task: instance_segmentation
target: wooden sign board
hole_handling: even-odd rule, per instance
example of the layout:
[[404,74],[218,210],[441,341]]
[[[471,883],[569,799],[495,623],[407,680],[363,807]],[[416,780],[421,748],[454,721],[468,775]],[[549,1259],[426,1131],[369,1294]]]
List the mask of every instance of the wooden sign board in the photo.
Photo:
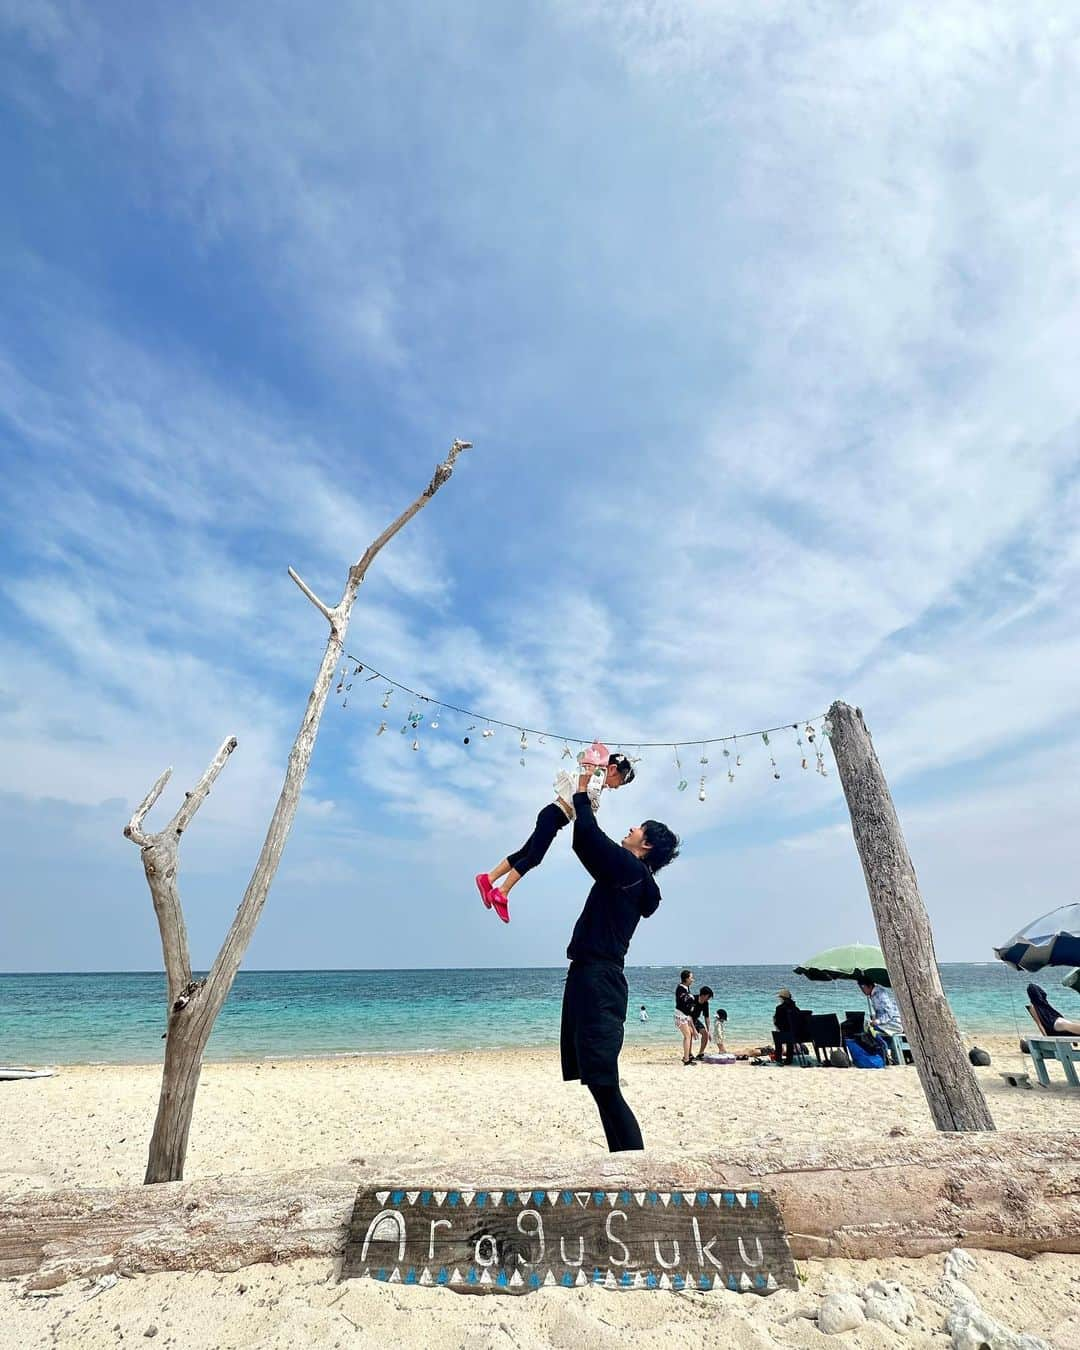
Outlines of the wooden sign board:
[[635,1190],[599,1188],[500,1190],[403,1188],[387,1185],[359,1189],[349,1227],[341,1278],[366,1277],[394,1283],[447,1287],[455,1292],[523,1294],[542,1287],[595,1285],[614,1290],[729,1290],[765,1294],[780,1288],[798,1288],[793,1260],[774,1200],[764,1192],[740,1190]]

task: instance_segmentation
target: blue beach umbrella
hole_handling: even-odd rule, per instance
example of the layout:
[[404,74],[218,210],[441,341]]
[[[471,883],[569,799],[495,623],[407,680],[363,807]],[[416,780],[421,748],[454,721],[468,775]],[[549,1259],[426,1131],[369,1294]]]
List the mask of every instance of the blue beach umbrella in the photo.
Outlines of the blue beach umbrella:
[[1054,910],[1029,924],[1006,943],[994,949],[997,958],[1019,970],[1035,972],[1047,966],[1080,966],[1080,903],[1073,903]]

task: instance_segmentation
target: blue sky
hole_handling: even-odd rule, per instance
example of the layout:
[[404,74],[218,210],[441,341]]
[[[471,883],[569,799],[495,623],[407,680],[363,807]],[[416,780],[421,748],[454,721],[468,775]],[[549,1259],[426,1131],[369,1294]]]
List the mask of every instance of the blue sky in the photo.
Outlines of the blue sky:
[[[4,970],[156,968],[161,949],[136,850],[120,836],[130,811],[165,765],[175,765],[167,810],[231,732],[241,744],[184,843],[181,883],[196,962],[213,956],[254,861],[325,637],[321,619],[286,578],[288,565],[335,598],[351,561],[420,487],[455,435],[475,442],[449,487],[378,560],[356,609],[348,647],[402,682],[511,721],[626,740],[688,739],[807,718],[839,696],[862,705],[895,793],[943,959],[979,959],[1033,915],[1076,898],[1080,661],[1076,350],[1080,336],[1080,17],[1056,4],[896,6],[719,3],[325,4],[317,7],[0,0],[0,460],[0,911]],[[249,966],[557,965],[585,888],[564,840],[515,896],[508,930],[481,909],[470,878],[521,841],[558,765],[557,748],[532,746],[522,769],[512,734],[464,749],[458,721],[445,718],[414,756],[397,732],[377,738],[380,686],[325,718],[301,811],[248,959]],[[801,771],[789,745],[776,783],[759,742],[733,786],[711,772],[706,803],[679,791],[670,752],[646,753],[635,784],[603,805],[611,833],[654,815],[684,834],[684,857],[661,877],[665,900],[631,951],[639,964],[798,960],[833,942],[872,938],[872,920],[837,781]]]

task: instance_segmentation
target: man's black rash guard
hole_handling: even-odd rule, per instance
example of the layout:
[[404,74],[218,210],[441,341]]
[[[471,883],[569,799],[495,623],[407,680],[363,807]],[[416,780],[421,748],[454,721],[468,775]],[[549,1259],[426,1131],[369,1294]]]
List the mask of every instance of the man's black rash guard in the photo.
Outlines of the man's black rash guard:
[[600,829],[585,793],[576,793],[572,799],[576,813],[573,832],[573,849],[594,881],[567,948],[567,958],[576,962],[604,961],[622,967],[632,937],[640,919],[652,915],[660,905],[661,895],[651,872],[637,856],[611,839]]

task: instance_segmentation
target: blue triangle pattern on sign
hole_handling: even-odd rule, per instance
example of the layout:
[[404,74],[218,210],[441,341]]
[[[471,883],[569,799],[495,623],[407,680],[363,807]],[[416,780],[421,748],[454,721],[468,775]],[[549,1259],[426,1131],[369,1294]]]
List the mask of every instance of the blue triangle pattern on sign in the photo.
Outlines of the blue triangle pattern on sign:
[[708,1192],[703,1191],[699,1191],[696,1198],[698,1205],[704,1208],[708,1204],[709,1196]]
[[755,1192],[749,1192],[748,1197],[751,1204],[756,1207],[759,1205],[759,1193]]
[[444,1285],[449,1281],[449,1271],[444,1267],[440,1267],[437,1277],[437,1283]]
[[390,1198],[394,1206],[400,1206],[405,1198],[405,1190],[398,1190],[393,1192]]
[[541,1283],[539,1275],[534,1271],[530,1276],[528,1282],[533,1289],[539,1288]]
[[412,1284],[416,1283],[418,1277],[414,1267],[410,1267],[406,1275],[404,1283],[408,1284]]

